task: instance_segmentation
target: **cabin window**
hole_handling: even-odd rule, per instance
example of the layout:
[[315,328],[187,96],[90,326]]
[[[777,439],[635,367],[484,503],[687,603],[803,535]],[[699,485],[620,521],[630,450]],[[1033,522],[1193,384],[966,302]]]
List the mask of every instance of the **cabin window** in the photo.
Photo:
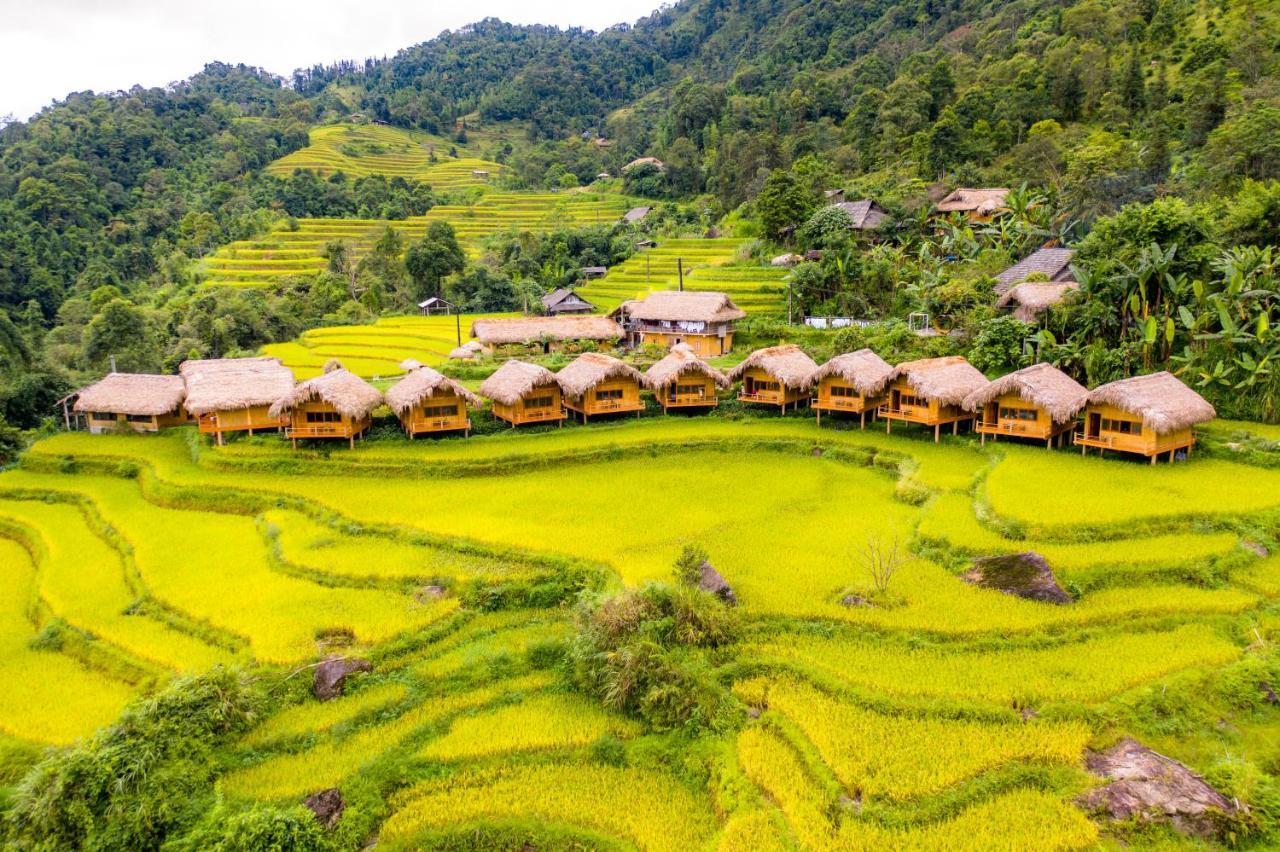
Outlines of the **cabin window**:
[[928,400],[911,394],[902,393],[899,398],[899,405],[902,407],[922,407],[927,408],[929,405]]
[[621,400],[623,397],[623,390],[619,388],[614,389],[596,390],[596,398],[598,401],[613,400]]
[[537,397],[531,397],[524,399],[523,404],[526,409],[544,408],[549,407],[553,404],[553,396],[539,396]]
[[1120,434],[1133,435],[1142,435],[1142,422],[1117,419],[1103,418],[1101,422],[1101,430]]
[[999,410],[999,417],[1003,420],[1014,420],[1035,421],[1037,418],[1037,411],[1033,409],[1009,407],[1001,407]]
[[768,391],[769,392],[778,392],[782,389],[780,383],[776,381],[768,381],[754,380],[753,383],[754,392]]
[[306,422],[310,424],[327,423],[336,423],[341,422],[341,416],[338,412],[332,411],[306,411]]
[[832,397],[852,398],[858,395],[855,388],[837,385],[832,385],[830,388],[830,393]]
[[117,418],[116,414],[107,412],[92,412],[88,415],[93,421],[108,422],[115,422]]
[[676,393],[679,395],[690,395],[705,396],[705,386],[700,384],[696,385],[686,385],[676,385]]
[[439,418],[456,416],[458,412],[456,404],[454,405],[445,405],[441,406],[425,407],[423,411],[424,416],[430,418]]
[[153,417],[149,415],[135,415],[131,414],[126,416],[126,420],[131,423],[152,423]]

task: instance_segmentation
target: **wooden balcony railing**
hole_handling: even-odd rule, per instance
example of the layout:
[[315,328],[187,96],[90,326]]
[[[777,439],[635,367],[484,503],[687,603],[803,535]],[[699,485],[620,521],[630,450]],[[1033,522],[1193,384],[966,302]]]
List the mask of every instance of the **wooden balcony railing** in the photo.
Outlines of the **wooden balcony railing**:
[[350,438],[356,430],[347,424],[335,423],[333,424],[310,424],[302,426],[293,426],[289,428],[288,433],[289,438]]

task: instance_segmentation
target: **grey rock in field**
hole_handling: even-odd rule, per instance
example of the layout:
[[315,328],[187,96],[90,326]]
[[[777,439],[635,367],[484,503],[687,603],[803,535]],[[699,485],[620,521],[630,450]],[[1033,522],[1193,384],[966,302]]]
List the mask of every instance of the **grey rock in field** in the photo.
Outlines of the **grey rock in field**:
[[1264,695],[1264,699],[1270,704],[1275,705],[1280,704],[1280,697],[1270,683],[1262,682],[1261,687]]
[[873,605],[868,599],[856,594],[847,594],[841,600],[841,604],[847,607],[872,608]]
[[1068,604],[1074,602],[1071,597],[1058,583],[1046,560],[1036,552],[1027,552],[1013,555],[978,558],[974,562],[973,567],[964,577],[967,582],[1027,599],[1056,604]]
[[1179,762],[1150,750],[1131,738],[1125,738],[1110,750],[1086,753],[1086,767],[1095,774],[1112,781],[1108,784],[1092,790],[1080,797],[1079,802],[1089,809],[1101,811],[1116,820],[1138,819],[1169,822],[1182,832],[1200,837],[1209,837],[1217,832],[1219,816],[1236,812],[1240,807],[1210,786],[1199,776]]
[[372,666],[369,661],[357,658],[336,657],[326,660],[315,667],[313,681],[313,693],[318,700],[325,701],[338,697],[342,694],[345,680],[351,673],[372,671]]
[[446,593],[444,587],[437,585],[428,585],[419,589],[414,593],[414,597],[417,602],[425,604],[438,600],[444,597]]
[[1250,540],[1246,540],[1241,543],[1243,547],[1256,555],[1264,558],[1269,556],[1269,549],[1261,543]]
[[312,811],[320,825],[327,829],[332,829],[340,819],[345,809],[345,802],[341,793],[338,789],[332,788],[311,795],[304,802],[305,807]]
[[723,576],[707,561],[703,561],[700,566],[700,577],[698,585],[699,589],[713,594],[729,605],[736,605],[738,601],[734,592]]

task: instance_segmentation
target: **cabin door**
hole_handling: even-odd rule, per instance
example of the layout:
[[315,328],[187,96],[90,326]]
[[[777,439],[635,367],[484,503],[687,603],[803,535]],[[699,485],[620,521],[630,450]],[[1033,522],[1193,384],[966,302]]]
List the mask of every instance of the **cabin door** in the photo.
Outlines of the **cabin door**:
[[998,421],[998,417],[999,411],[997,403],[991,403],[986,406],[984,419],[986,424],[995,425]]
[[901,392],[895,388],[891,393],[891,398],[890,411],[900,411],[900,404]]
[[1086,436],[1095,438],[1100,435],[1101,412],[1094,412],[1089,415]]

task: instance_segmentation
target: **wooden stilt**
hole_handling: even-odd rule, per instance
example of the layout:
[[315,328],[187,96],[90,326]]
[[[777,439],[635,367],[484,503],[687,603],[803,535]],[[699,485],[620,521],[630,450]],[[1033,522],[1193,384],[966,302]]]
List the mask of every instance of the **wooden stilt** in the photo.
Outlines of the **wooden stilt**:
[[866,420],[866,412],[864,408],[860,415],[860,429],[865,430]]
[[940,424],[935,424],[935,443],[940,443]]
[[1158,455],[1152,455],[1150,460],[1150,464],[1154,466],[1157,462]]
[[981,435],[980,440],[980,445],[985,446],[986,433],[984,431]]
[[887,435],[891,434],[891,427],[892,419],[887,417],[886,417],[885,421],[886,427],[886,433]]

